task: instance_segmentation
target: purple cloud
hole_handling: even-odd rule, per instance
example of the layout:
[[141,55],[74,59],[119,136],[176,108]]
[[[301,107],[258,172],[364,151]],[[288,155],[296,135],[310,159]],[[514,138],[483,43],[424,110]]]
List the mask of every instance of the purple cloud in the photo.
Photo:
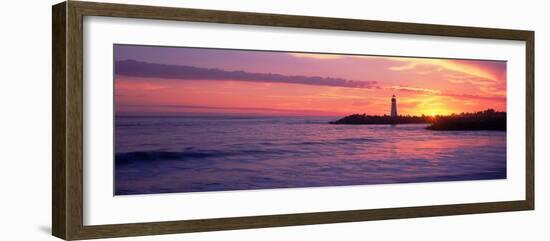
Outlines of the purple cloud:
[[182,65],[170,65],[136,61],[134,60],[115,61],[115,74],[120,75],[136,77],[151,78],[176,79],[181,80],[232,80],[265,83],[285,83],[311,85],[357,88],[376,88],[377,81],[363,81],[351,80],[340,78],[312,76],[290,75],[285,75],[270,73],[257,73],[241,71],[230,71],[214,68],[205,68]]

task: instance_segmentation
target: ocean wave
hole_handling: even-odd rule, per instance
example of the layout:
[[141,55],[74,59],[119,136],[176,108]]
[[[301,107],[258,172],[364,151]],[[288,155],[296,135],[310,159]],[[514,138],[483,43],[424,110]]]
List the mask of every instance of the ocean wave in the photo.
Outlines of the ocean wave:
[[376,138],[340,138],[342,139],[338,139],[338,141],[345,142],[361,143],[370,142],[379,142],[383,140]]
[[295,145],[325,145],[330,144],[330,141],[305,141],[301,142],[293,143]]
[[225,153],[217,151],[183,151],[179,152],[161,151],[138,151],[134,152],[117,153],[115,156],[115,160],[117,164],[126,164],[139,161],[149,161],[172,160],[178,160],[199,159],[224,156]]
[[230,150],[226,151],[212,150],[197,150],[175,151],[142,151],[130,152],[116,153],[115,158],[116,164],[127,164],[139,162],[149,162],[173,160],[182,161],[195,160],[200,159],[215,158],[235,156],[267,155],[277,155],[287,153],[288,151],[276,149],[263,150],[257,149],[252,149],[246,150]]

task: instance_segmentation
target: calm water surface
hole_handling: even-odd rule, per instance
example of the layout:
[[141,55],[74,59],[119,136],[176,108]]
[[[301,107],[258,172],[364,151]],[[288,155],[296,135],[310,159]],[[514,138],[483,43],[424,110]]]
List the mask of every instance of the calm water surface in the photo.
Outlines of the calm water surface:
[[430,131],[424,129],[426,125],[420,124],[390,126],[386,125],[330,125],[326,122],[339,118],[315,117],[116,117],[115,140],[115,195],[158,193],[305,187],[421,182],[496,179],[506,178],[506,132],[490,131]]

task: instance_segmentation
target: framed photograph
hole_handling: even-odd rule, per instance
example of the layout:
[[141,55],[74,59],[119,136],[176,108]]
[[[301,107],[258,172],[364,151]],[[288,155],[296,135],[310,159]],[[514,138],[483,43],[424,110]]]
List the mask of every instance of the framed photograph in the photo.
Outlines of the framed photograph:
[[532,31],[285,15],[68,1],[53,6],[53,134],[52,235],[69,240],[331,223],[528,210],[534,210],[534,35]]

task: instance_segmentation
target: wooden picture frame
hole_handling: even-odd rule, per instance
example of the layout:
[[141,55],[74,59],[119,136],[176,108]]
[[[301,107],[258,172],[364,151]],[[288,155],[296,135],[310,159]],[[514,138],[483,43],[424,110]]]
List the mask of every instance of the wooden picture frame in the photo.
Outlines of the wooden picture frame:
[[[393,22],[255,13],[205,10],[131,5],[71,1],[67,1],[53,6],[52,23],[53,28],[52,55],[53,106],[52,173],[52,232],[54,236],[68,240],[166,234],[223,230],[258,228],[393,219],[528,210],[534,210],[534,32],[530,31]],[[425,206],[292,214],[159,222],[87,226],[83,224],[83,63],[83,16],[102,16],[124,18],[136,18],[183,21],[305,28],[409,34],[524,41],[526,45],[525,53],[526,67],[526,159],[525,199],[508,201],[481,203]]]

